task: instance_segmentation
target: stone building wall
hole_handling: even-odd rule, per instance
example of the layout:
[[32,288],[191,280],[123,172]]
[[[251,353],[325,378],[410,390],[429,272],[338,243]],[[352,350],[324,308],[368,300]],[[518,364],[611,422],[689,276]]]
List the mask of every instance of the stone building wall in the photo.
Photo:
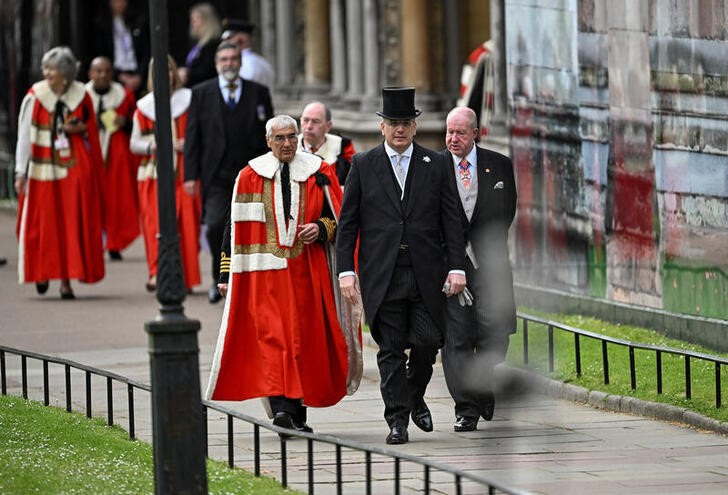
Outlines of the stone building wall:
[[669,0],[554,0],[550,1],[506,0],[506,26],[509,100],[511,115],[511,150],[517,172],[520,208],[513,232],[514,257],[518,280],[585,295],[690,314],[728,319],[728,11],[726,0],[673,1]]

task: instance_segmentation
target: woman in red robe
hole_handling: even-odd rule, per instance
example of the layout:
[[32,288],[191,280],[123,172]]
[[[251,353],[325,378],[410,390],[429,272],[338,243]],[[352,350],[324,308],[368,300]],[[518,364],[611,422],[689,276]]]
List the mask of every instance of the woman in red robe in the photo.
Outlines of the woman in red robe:
[[[169,75],[172,94],[170,99],[172,123],[173,155],[175,175],[175,202],[184,280],[188,291],[201,282],[198,257],[201,210],[201,200],[198,192],[193,195],[188,194],[183,190],[184,167],[183,151],[187,113],[191,98],[191,89],[183,88],[174,60],[168,56]],[[157,196],[156,144],[154,135],[155,117],[154,95],[152,91],[152,63],[150,62],[148,87],[150,92],[137,102],[137,109],[134,114],[133,125],[130,147],[132,152],[140,156],[140,160],[137,178],[141,219],[147,259],[149,276],[146,286],[149,291],[156,290],[156,279],[158,263],[158,240],[159,224]]]
[[68,47],[54,47],[42,56],[42,67],[44,80],[36,83],[29,90],[22,103],[19,118],[16,153],[15,186],[19,199],[17,234],[19,241],[19,283],[34,282],[39,295],[45,293],[51,279],[61,279],[60,295],[64,299],[75,299],[70,280],[77,279],[86,283],[97,282],[104,277],[105,271],[103,258],[102,217],[103,164],[94,109],[82,83],[75,81],[78,62]]

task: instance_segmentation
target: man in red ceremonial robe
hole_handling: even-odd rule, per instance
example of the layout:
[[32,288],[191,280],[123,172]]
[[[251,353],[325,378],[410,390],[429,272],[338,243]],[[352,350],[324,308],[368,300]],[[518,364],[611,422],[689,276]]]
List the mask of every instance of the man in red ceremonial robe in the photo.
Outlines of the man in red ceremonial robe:
[[136,174],[137,161],[130,152],[129,145],[135,102],[133,94],[118,82],[112,81],[113,71],[110,59],[104,57],[98,57],[92,60],[88,74],[89,80],[85,88],[91,98],[97,117],[101,149],[105,164],[106,187],[104,195],[104,227],[106,235],[106,248],[112,260],[121,260],[121,251],[130,245],[140,234]]
[[350,138],[330,133],[333,125],[330,109],[323,103],[319,101],[313,101],[304,107],[300,118],[302,132],[299,136],[299,149],[318,155],[326,162],[330,164],[335,168],[337,177],[341,186],[343,187],[350,168],[352,158],[355,153],[354,145]]
[[300,431],[313,431],[306,423],[306,406],[323,407],[334,405],[346,394],[355,392],[361,377],[362,367],[359,325],[361,306],[349,306],[338,296],[327,257],[334,238],[341,197],[341,191],[334,169],[317,156],[297,150],[297,123],[288,115],[278,115],[266,123],[266,137],[270,152],[252,160],[238,175],[223,246],[220,289],[227,297],[206,396],[214,400],[241,400],[267,396],[274,425]]

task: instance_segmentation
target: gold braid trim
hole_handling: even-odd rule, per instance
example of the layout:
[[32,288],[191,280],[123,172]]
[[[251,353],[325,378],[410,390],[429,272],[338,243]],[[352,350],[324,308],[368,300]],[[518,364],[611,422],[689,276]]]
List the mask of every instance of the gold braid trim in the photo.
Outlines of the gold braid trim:
[[324,226],[326,230],[326,242],[333,242],[335,235],[336,227],[336,223],[333,219],[329,218],[320,218],[319,220]]
[[231,258],[224,252],[223,251],[221,255],[220,268],[220,272],[223,273],[228,273],[230,272],[230,268]]

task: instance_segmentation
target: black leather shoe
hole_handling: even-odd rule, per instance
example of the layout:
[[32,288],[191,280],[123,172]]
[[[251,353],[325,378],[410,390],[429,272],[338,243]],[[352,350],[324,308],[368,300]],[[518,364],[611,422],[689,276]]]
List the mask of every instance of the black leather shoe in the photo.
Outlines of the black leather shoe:
[[313,429],[308,425],[304,422],[300,422],[294,421],[296,430],[309,433],[313,433]]
[[47,291],[49,286],[49,282],[48,281],[44,281],[42,282],[38,282],[34,285],[36,285],[36,290],[39,295],[44,295]]
[[218,302],[222,299],[222,296],[216,286],[211,286],[208,292],[208,299],[211,304],[214,304]]
[[72,289],[69,288],[68,290],[60,290],[60,296],[62,300],[71,300],[75,299],[75,295]]
[[487,421],[491,421],[493,417],[494,412],[494,408],[495,400],[494,395],[492,392],[488,394],[487,400],[481,405],[481,414],[483,418]]
[[412,420],[417,427],[426,432],[433,432],[433,424],[431,414],[426,404],[422,401],[420,405],[412,409],[411,414]]
[[455,432],[462,432],[473,431],[477,430],[478,418],[473,418],[461,416],[458,416],[453,428]]
[[386,438],[386,444],[393,445],[404,444],[408,442],[408,434],[407,429],[408,428],[396,425],[391,428],[390,434]]
[[118,251],[111,250],[108,252],[111,260],[116,261],[120,261],[123,259],[121,253]]
[[291,415],[285,412],[279,412],[274,415],[273,422],[274,425],[282,428],[295,429],[294,421]]

